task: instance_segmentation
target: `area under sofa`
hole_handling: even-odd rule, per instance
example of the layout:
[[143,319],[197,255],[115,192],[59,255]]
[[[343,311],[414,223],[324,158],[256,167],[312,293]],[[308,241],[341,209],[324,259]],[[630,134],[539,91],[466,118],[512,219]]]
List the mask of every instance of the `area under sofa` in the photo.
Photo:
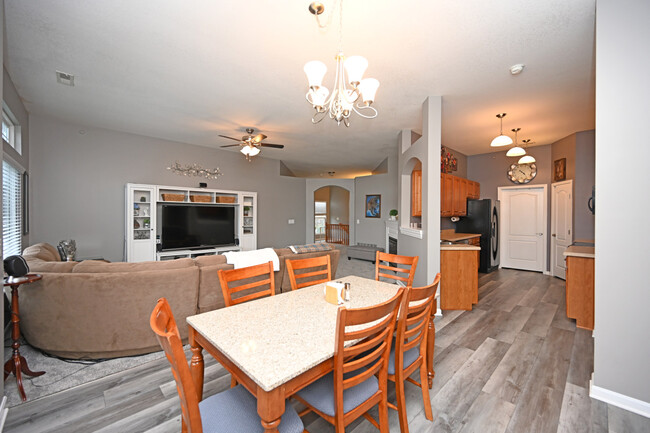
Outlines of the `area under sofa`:
[[[124,262],[110,263],[100,261],[62,262],[56,248],[46,242],[27,247],[23,254],[32,272],[42,274],[42,280],[20,288],[21,332],[29,344],[50,354],[65,358],[80,359],[110,358],[148,353],[161,350],[148,325],[150,311],[160,297],[167,298],[173,310],[183,339],[187,338],[186,316],[225,307],[217,274],[220,269],[232,269],[222,254],[155,262],[128,263]],[[334,248],[324,251],[295,254],[288,248],[274,249],[280,260],[279,271],[275,272],[276,294],[291,290],[285,264],[287,258],[307,258],[330,254],[332,275],[335,277],[341,251]]]

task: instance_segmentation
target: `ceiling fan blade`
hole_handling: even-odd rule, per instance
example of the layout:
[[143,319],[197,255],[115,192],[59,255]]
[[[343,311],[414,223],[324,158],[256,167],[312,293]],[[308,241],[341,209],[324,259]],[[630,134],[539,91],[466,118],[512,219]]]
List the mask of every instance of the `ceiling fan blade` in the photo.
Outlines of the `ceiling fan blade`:
[[279,144],[265,143],[260,143],[261,146],[264,147],[278,148],[280,149],[284,148],[284,145]]
[[265,139],[267,136],[263,134],[259,134],[254,137],[253,137],[252,141],[258,143]]
[[240,146],[240,144],[233,144],[231,145],[224,145],[220,146],[221,148],[230,147]]
[[217,136],[225,138],[240,142],[241,140],[231,137],[223,135],[219,135]]

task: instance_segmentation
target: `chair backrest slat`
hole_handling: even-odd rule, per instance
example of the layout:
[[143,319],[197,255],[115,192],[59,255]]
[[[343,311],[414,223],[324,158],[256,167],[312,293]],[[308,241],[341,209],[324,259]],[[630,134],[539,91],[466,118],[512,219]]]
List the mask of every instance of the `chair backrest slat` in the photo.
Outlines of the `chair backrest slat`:
[[[275,295],[275,283],[273,267],[273,261],[266,263],[237,269],[223,270],[219,270],[218,274],[225,303],[227,307],[263,297]],[[266,288],[234,298],[233,294],[252,290],[256,288],[267,286]]]
[[[376,255],[375,274],[375,278],[378,282],[382,278],[390,279],[403,282],[405,286],[412,286],[415,273],[418,261],[418,256],[411,257],[385,253],[383,252],[377,251]],[[405,267],[399,267],[396,265],[402,265]]]
[[177,387],[181,405],[183,432],[196,433],[202,433],[202,423],[198,404],[199,400],[185,355],[177,326],[170,307],[166,299],[160,298],[150,316],[150,326],[156,335],[158,341],[163,349],[170,364]]
[[[290,280],[292,290],[296,290],[305,287],[332,280],[331,271],[330,254],[325,254],[317,257],[302,259],[286,259],[285,263]],[[316,268],[312,270],[299,273],[295,271]]]

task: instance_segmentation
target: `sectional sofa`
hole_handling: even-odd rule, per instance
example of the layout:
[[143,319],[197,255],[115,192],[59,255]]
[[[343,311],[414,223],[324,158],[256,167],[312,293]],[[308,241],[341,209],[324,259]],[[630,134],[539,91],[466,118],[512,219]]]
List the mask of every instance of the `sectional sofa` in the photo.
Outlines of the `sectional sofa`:
[[[219,269],[233,269],[222,255],[214,255],[155,262],[127,263],[123,262],[111,263],[101,261],[63,262],[53,245],[42,243],[26,248],[23,254],[32,272],[44,276],[40,281],[20,286],[20,325],[22,334],[29,344],[55,356],[74,359],[101,359],[142,354],[161,350],[149,326],[149,316],[158,299],[164,297],[168,299],[177,321],[182,338],[187,338],[186,317],[196,314],[224,307],[224,300],[218,278]],[[329,254],[334,279],[341,251],[334,248],[328,251],[294,254],[289,248],[275,249],[280,261],[280,268],[275,273],[276,294],[291,290],[285,264],[287,258],[306,258]]]

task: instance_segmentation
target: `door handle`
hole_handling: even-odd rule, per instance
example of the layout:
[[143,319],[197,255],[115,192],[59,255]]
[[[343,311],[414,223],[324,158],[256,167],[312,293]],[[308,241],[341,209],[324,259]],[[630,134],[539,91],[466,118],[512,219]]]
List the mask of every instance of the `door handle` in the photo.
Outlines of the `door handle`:
[[543,233],[537,233],[538,236],[543,236]]
[[555,237],[556,237],[556,234],[553,234],[550,236]]

